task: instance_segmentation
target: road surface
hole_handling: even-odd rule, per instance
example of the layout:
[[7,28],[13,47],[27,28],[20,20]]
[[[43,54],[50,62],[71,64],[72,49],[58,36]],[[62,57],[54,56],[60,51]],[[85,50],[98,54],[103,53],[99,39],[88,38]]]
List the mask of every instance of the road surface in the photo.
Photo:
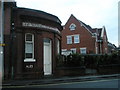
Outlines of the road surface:
[[107,79],[105,80],[97,80],[91,81],[77,82],[73,82],[61,83],[51,84],[37,85],[22,86],[18,86],[8,87],[6,88],[119,88],[120,86],[120,79]]

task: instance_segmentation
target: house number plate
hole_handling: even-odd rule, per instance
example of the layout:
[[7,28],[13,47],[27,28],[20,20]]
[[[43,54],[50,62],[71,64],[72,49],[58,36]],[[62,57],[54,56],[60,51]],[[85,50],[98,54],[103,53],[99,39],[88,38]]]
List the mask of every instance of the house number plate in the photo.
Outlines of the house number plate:
[[26,68],[32,69],[33,67],[33,65],[26,65]]

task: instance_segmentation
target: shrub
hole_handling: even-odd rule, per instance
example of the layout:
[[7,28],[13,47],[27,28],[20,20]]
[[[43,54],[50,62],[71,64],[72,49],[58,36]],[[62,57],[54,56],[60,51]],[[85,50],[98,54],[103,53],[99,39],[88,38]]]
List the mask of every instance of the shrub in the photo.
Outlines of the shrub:
[[82,64],[81,61],[81,56],[78,54],[71,54],[67,56],[67,59],[66,66],[71,67],[78,67]]
[[57,55],[56,60],[57,65],[56,63],[57,67],[62,67],[64,64],[64,56],[62,55]]
[[98,63],[98,56],[94,55],[85,55],[85,59],[84,57],[85,62],[85,66],[89,68],[92,68],[95,67],[93,68],[97,67]]
[[106,55],[108,54],[102,55],[87,55],[75,54],[71,54],[67,56],[68,57],[61,55],[63,56],[59,55],[58,54],[57,59],[56,63],[57,61],[57,66],[60,67],[78,67],[85,66],[89,68],[95,68],[100,65],[107,65],[116,64],[120,64],[120,60],[118,59],[120,56],[116,55],[118,54]]

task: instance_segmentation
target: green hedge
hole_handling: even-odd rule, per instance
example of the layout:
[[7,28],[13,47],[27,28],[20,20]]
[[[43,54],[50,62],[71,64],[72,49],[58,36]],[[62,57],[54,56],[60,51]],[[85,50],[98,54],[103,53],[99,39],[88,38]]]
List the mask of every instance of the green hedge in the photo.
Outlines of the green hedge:
[[94,68],[98,67],[100,65],[109,65],[116,64],[120,64],[119,56],[120,58],[120,56],[116,54],[106,55],[108,54],[102,55],[98,55],[94,54],[96,55],[92,55],[86,54],[87,55],[75,54],[71,54],[67,56],[59,55],[58,55],[56,60],[57,62],[57,66],[60,67],[81,67],[82,66]]

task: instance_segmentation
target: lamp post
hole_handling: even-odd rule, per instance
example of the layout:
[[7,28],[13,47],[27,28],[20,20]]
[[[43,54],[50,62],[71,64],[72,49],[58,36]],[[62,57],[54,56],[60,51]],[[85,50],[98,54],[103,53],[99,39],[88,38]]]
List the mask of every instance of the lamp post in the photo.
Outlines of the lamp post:
[[3,81],[4,78],[4,55],[3,46],[5,46],[4,41],[4,1],[2,0],[0,2],[0,74],[3,76],[1,76]]

